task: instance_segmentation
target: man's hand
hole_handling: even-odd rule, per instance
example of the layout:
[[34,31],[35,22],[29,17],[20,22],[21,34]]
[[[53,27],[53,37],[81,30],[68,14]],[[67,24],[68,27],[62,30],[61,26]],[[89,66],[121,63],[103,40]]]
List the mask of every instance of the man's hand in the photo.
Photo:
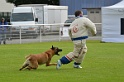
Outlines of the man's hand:
[[96,34],[92,35],[95,36],[96,36]]

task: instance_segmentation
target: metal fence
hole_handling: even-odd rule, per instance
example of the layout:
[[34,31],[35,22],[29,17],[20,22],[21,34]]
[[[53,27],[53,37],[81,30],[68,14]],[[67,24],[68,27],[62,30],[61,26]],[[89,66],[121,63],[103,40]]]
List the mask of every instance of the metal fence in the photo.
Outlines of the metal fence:
[[[68,35],[68,27],[64,27],[64,24],[34,24],[36,25],[0,25],[0,40],[1,42],[4,38],[5,39],[7,44],[20,44],[25,43],[40,42],[55,41],[70,40],[69,36]],[[6,30],[2,28],[6,27],[5,26],[8,28]],[[101,23],[97,23],[98,26]]]

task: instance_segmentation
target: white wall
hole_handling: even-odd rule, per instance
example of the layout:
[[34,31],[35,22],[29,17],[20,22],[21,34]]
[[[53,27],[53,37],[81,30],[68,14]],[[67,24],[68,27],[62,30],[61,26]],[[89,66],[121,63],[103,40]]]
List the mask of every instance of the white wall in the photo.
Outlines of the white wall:
[[124,35],[121,34],[121,18],[124,18],[124,7],[118,7],[114,8],[108,7],[103,7],[102,10],[102,41],[105,42],[124,42]]
[[7,1],[5,0],[0,0],[0,12],[11,12],[11,11],[14,6],[13,4],[5,2]]

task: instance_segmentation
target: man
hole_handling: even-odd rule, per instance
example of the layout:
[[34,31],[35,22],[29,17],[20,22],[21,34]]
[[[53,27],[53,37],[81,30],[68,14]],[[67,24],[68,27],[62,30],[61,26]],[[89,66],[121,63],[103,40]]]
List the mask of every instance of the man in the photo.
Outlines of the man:
[[80,66],[82,62],[87,51],[86,40],[88,37],[88,31],[89,29],[91,33],[94,37],[96,34],[97,33],[95,24],[92,22],[87,18],[83,17],[83,12],[78,10],[78,11],[75,12],[76,19],[74,20],[70,26],[68,32],[69,30],[69,35],[71,39],[72,40],[74,45],[74,49],[73,52],[71,52],[64,56],[60,59],[57,61],[57,64],[56,69],[59,69],[60,68],[62,64],[67,64],[74,60],[74,68],[83,68]]
[[[6,44],[6,37],[5,39],[6,35],[5,37],[8,27],[6,26],[0,26],[0,45],[3,40],[3,44]],[[8,25],[8,23],[4,20],[6,19],[2,18],[0,24],[1,25]]]

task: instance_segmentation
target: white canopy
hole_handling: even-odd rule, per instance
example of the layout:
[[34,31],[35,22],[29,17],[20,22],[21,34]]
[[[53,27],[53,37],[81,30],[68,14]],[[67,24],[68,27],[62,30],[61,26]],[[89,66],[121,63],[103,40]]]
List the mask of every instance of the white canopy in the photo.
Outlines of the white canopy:
[[122,0],[122,1],[114,5],[106,7],[102,7],[102,41],[105,42],[124,42],[124,0]]

